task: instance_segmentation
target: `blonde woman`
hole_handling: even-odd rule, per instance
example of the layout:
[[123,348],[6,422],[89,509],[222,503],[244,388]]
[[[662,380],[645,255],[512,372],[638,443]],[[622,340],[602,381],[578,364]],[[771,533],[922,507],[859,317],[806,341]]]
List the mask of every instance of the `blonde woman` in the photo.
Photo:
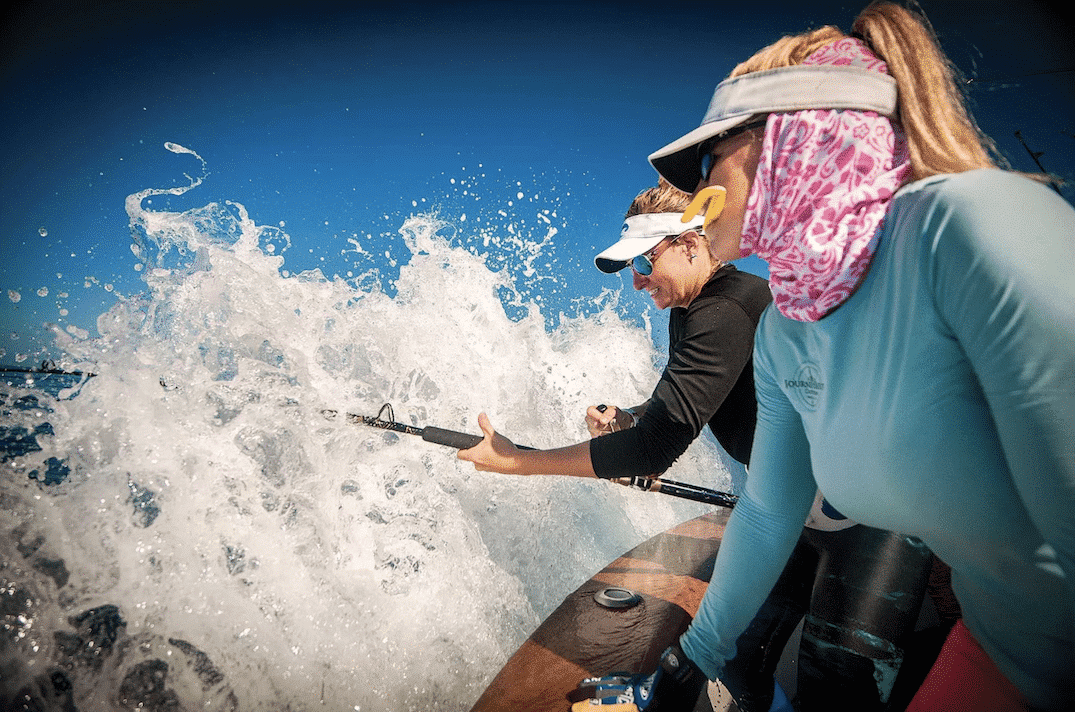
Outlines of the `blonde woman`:
[[[998,168],[959,95],[950,67],[924,18],[892,3],[875,3],[860,14],[849,37],[833,27],[782,39],[740,65],[718,86],[701,126],[649,156],[661,176],[685,191],[727,187],[727,206],[705,230],[717,260],[754,253],[769,262],[774,302],[758,326],[755,354],[758,421],[747,484],[727,528],[710,586],[695,620],[656,672],[629,682],[590,680],[582,688],[593,695],[577,709],[596,709],[604,702],[645,710],[663,709],[700,675],[717,677],[793,549],[816,489],[853,520],[920,538],[951,568],[953,588],[964,613],[908,710],[1070,710],[1075,664],[1075,439],[1075,210],[1047,186]],[[833,681],[831,706],[840,707],[840,681]],[[736,128],[762,120],[764,125],[734,134]]]
[[[609,273],[631,266],[634,289],[647,291],[659,309],[669,308],[669,363],[649,400],[632,408],[590,406],[586,418],[592,440],[552,450],[520,450],[496,434],[485,415],[479,418],[486,439],[477,447],[458,453],[478,469],[508,474],[601,477],[653,476],[665,471],[707,424],[727,452],[745,465],[749,460],[756,416],[751,357],[755,324],[772,297],[764,280],[714,260],[699,220],[684,225],[681,218],[690,196],[665,183],[640,193],[627,212],[620,240],[596,257],[597,268]],[[902,644],[915,625],[930,569],[931,553],[919,542],[847,520],[818,499],[806,522],[795,552],[749,629],[738,640],[739,653],[721,677],[743,712],[767,712],[774,703],[785,704],[782,691],[776,698],[774,676],[783,648],[805,614],[811,620],[798,650],[800,697],[825,702],[832,677],[839,676],[848,701],[860,712],[882,709],[903,657]],[[877,685],[877,669],[887,670],[886,686]],[[844,638],[871,641],[853,649]],[[835,638],[830,630],[854,631]],[[844,619],[853,609],[854,620]]]

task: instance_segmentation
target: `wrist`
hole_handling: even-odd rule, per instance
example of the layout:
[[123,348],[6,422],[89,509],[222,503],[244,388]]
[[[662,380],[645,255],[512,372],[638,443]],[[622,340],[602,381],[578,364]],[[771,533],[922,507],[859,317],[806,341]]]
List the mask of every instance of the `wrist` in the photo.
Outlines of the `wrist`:
[[634,427],[638,422],[641,417],[637,409],[633,408],[624,408],[620,409],[629,416],[630,416],[631,420],[630,424],[626,427]]
[[517,450],[511,456],[510,474],[525,476],[537,474],[541,471],[541,464],[538,458],[539,451],[527,451]]
[[694,709],[707,681],[705,674],[685,655],[678,645],[674,644],[662,653],[660,668],[663,673],[658,680],[658,689],[654,690],[653,701],[659,703],[661,709]]

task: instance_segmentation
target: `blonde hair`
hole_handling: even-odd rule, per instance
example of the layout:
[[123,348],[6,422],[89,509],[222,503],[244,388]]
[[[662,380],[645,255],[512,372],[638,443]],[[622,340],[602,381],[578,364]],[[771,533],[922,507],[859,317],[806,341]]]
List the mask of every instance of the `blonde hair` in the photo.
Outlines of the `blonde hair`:
[[[889,74],[897,81],[898,95],[897,118],[907,138],[910,152],[913,180],[944,173],[955,173],[981,168],[1007,167],[1007,162],[1000,157],[992,140],[979,129],[965,103],[965,98],[957,83],[958,71],[942,51],[931,26],[923,15],[891,2],[874,2],[862,11],[852,26],[853,35],[863,40],[874,54],[887,63]],[[798,65],[819,48],[847,36],[836,27],[827,26],[795,36],[786,36],[758,52],[733,70],[731,77],[761,70]]]
[[648,188],[637,195],[628,208],[625,218],[641,214],[673,212],[684,212],[689,205],[691,194],[678,190],[662,177],[659,181],[657,186]]

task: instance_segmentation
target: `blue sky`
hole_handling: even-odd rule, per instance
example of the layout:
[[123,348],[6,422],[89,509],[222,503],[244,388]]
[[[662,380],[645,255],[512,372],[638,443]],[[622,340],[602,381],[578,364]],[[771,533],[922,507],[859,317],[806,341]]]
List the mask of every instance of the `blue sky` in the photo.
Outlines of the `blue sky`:
[[[572,286],[581,296],[620,283],[593,270],[592,256],[615,238],[623,211],[634,195],[657,180],[645,155],[697,125],[716,83],[739,61],[779,36],[830,22],[846,29],[862,5],[842,2],[701,3],[673,1],[647,4],[628,2],[300,3],[248,2],[113,3],[20,2],[3,28],[0,207],[0,364],[26,353],[26,366],[53,355],[41,324],[48,322],[94,332],[94,319],[120,295],[140,291],[122,200],[136,190],[184,183],[183,173],[201,170],[195,160],[163,150],[169,140],[197,151],[208,162],[209,178],[179,208],[225,199],[242,202],[258,224],[284,224],[294,243],[285,256],[292,271],[321,266],[331,277],[345,235],[392,232],[409,212],[439,207],[449,219],[469,210],[459,191],[460,180],[482,181],[486,211],[519,195],[559,212],[555,268],[579,276]],[[1070,22],[1061,20],[1053,2],[922,2],[952,60],[967,75],[978,121],[1017,169],[1036,170],[1017,130],[1045,168],[1075,182],[1075,81]]]

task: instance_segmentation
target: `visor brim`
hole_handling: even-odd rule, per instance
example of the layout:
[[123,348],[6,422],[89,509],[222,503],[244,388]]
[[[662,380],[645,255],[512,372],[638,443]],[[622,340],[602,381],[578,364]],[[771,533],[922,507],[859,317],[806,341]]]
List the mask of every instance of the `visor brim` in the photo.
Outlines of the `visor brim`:
[[860,67],[825,65],[798,65],[750,73],[724,80],[718,85],[700,126],[651,154],[648,160],[661,176],[678,189],[692,193],[702,178],[698,167],[697,146],[704,141],[736,127],[756,116],[774,113],[791,113],[812,109],[847,109],[869,111],[891,117],[897,112],[897,88],[895,80],[889,75]]
[[732,117],[702,125],[687,134],[650,155],[648,160],[661,176],[679,190],[689,193],[694,191],[701,179],[697,153],[699,145],[709,139],[726,132],[749,121],[756,114],[747,114],[742,116]]
[[595,257],[595,264],[600,271],[611,274],[619,271],[628,266],[629,261],[658,245],[667,236],[661,236],[642,238],[631,238],[623,239],[614,244]]

